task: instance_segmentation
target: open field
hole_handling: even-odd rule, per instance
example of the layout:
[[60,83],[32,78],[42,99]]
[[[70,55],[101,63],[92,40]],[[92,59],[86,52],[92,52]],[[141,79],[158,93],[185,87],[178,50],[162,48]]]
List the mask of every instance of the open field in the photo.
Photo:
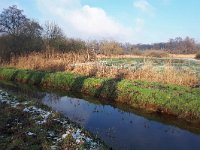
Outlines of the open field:
[[[101,59],[104,58],[144,58],[144,56],[140,55],[136,55],[132,54],[134,55],[113,55],[109,56],[103,55],[97,55],[97,58]],[[191,58],[191,59],[195,58],[195,54],[169,54],[168,58]]]
[[200,76],[200,62],[195,60],[176,59],[162,58],[104,58],[94,62],[89,63],[85,63],[79,64],[81,63],[74,64],[72,68],[67,68],[67,71],[70,71],[74,73],[90,76],[103,77],[118,78],[122,78],[131,80],[135,80],[150,81],[168,84],[175,84],[180,85],[193,86],[199,84]]
[[174,115],[180,118],[183,118],[187,120],[198,122],[200,118],[200,88],[193,88],[182,86],[173,85],[167,84],[162,84],[150,82],[138,81],[133,81],[122,79],[103,78],[99,78],[84,76],[76,75],[71,73],[57,72],[52,73],[50,72],[46,72],[16,69],[0,68],[0,78],[3,80],[9,80],[17,82],[21,82],[40,86],[48,88],[59,89],[64,91],[68,91],[81,93],[86,94],[93,97],[102,98],[112,101],[123,103],[133,107],[142,108],[147,110],[156,112],[161,113]]
[[167,65],[173,67],[178,70],[180,71],[183,70],[190,72],[191,71],[195,71],[198,75],[200,72],[200,61],[194,59],[184,58],[186,59],[180,58],[109,58],[105,59],[101,59],[100,62],[105,64],[107,66],[115,66],[130,69],[134,69],[139,68],[144,65],[144,64],[149,63],[153,66],[157,68],[158,70],[163,68],[163,67]]

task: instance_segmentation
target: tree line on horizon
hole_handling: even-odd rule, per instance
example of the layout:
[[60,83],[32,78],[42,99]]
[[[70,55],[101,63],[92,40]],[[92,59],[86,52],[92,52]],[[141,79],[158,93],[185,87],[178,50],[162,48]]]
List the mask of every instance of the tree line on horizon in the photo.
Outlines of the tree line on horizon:
[[66,37],[64,33],[60,27],[56,24],[51,22],[47,22],[42,26],[36,21],[26,17],[23,13],[23,10],[18,9],[16,5],[14,5],[7,8],[3,9],[0,15],[0,56],[1,60],[8,61],[13,57],[11,56],[17,56],[29,54],[31,52],[41,52],[47,50],[55,50],[59,52],[66,53],[70,52],[77,53],[88,51],[93,53],[94,52],[97,54],[111,55],[130,54],[136,53],[138,51],[155,50],[159,50],[166,51],[170,53],[185,54],[196,53],[200,48],[200,44],[196,43],[194,39],[189,37],[183,38],[179,37],[174,39],[170,39],[167,43],[142,44],[120,43],[119,42],[106,40],[100,41],[86,41],[78,39],[70,38]]
[[10,61],[8,60],[13,56],[18,56],[28,54],[31,52],[39,52],[47,50],[56,50],[62,52],[77,52],[86,50],[86,44],[83,40],[70,38],[67,38],[64,34],[61,28],[56,24],[52,22],[46,22],[43,26],[38,23],[37,21],[29,19],[23,14],[23,10],[18,9],[16,5],[14,5],[2,10],[1,14],[0,12],[0,55],[1,59]]

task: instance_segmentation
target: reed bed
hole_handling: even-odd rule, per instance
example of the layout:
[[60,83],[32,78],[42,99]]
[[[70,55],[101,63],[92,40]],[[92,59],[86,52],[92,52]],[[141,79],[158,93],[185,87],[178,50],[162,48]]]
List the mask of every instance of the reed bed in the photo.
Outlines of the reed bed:
[[167,84],[174,84],[188,86],[192,86],[198,84],[199,80],[195,71],[191,69],[189,70],[178,69],[174,67],[170,64],[166,64],[160,69],[159,69],[150,62],[145,62],[143,66],[137,69],[129,69],[121,67],[111,66],[107,66],[97,63],[90,64],[86,65],[77,65],[66,68],[67,71],[69,71],[83,75],[101,77],[118,78],[122,78],[130,80],[140,80],[144,81],[157,82]]
[[32,53],[28,55],[19,57],[13,57],[10,62],[2,65],[4,67],[11,67],[23,69],[39,70],[46,71],[65,71],[88,76],[100,77],[117,78],[122,78],[132,80],[140,80],[144,81],[157,82],[167,84],[174,84],[187,86],[191,86],[199,84],[199,79],[195,70],[190,69],[186,70],[182,69],[178,69],[174,67],[169,63],[167,63],[160,69],[156,66],[150,61],[146,61],[141,67],[134,68],[136,69],[113,66],[107,66],[104,64],[98,62],[100,61],[94,61],[96,56],[86,53],[62,53],[51,51],[47,51],[40,53]]
[[89,61],[91,61],[95,59],[95,55],[90,53],[85,53],[81,51],[79,52],[73,52],[63,53],[52,50],[46,50],[48,51],[38,52],[34,52],[27,55],[25,55],[17,57],[12,57],[11,61],[7,63],[3,63],[2,66],[18,68],[23,69],[41,70],[46,71],[65,71],[66,66],[67,66],[70,64],[79,63],[83,63]]

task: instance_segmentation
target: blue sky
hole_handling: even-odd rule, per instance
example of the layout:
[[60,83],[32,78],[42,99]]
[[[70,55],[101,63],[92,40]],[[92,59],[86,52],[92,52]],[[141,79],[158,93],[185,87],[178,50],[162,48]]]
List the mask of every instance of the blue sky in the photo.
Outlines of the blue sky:
[[10,5],[16,4],[19,8],[24,10],[24,12],[28,17],[36,20],[43,24],[47,21],[54,21],[61,27],[68,37],[81,38],[85,40],[90,40],[95,39],[100,40],[104,39],[115,40],[123,42],[140,43],[147,43],[164,42],[169,40],[169,38],[182,37],[189,36],[195,38],[199,43],[200,39],[200,17],[198,16],[200,13],[200,0],[194,0],[190,1],[186,0],[1,0],[1,4],[0,9],[6,8]]

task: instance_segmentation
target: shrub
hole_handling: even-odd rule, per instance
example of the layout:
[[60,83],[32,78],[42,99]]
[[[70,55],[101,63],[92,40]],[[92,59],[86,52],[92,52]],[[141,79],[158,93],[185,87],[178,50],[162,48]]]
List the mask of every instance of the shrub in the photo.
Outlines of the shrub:
[[140,56],[144,53],[140,50],[134,49],[136,50],[131,51],[130,53],[134,55]]
[[166,52],[157,50],[149,50],[145,52],[144,51],[144,56],[149,57],[155,57],[158,58],[167,57],[170,55]]
[[197,53],[195,57],[196,59],[200,59],[200,51],[198,52]]

